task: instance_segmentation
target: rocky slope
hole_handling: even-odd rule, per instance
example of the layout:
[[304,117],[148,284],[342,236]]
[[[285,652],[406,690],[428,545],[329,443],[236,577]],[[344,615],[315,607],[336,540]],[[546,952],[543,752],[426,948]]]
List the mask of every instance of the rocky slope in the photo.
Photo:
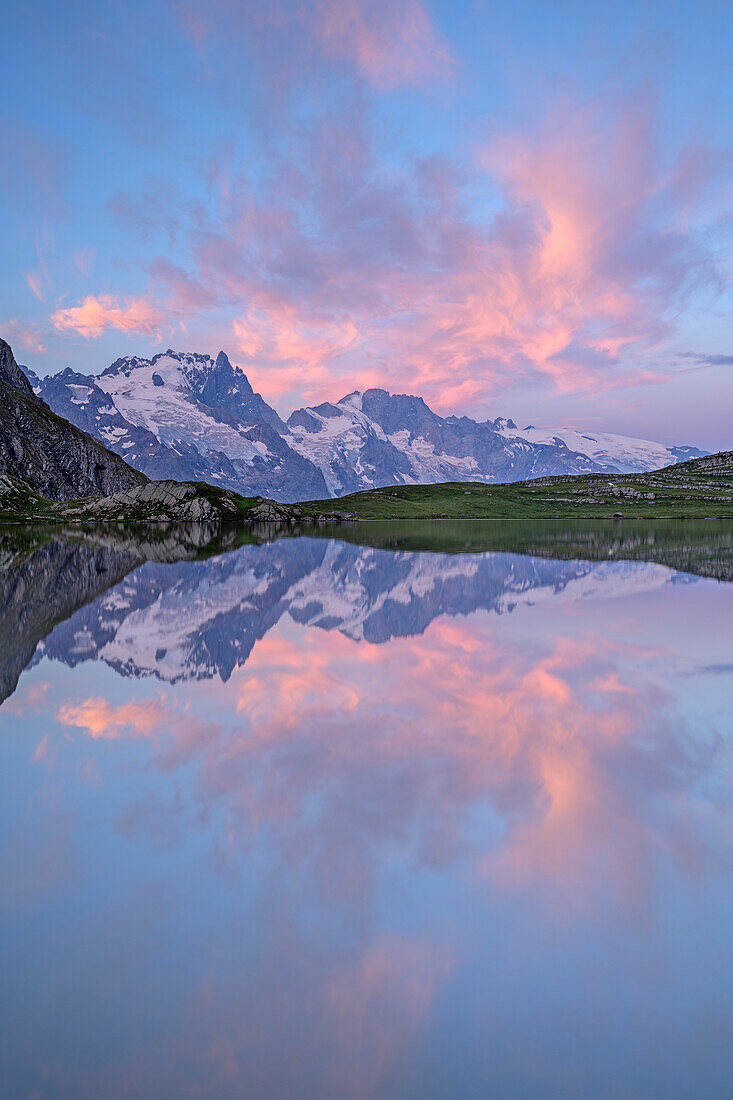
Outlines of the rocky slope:
[[113,493],[146,483],[146,477],[78,428],[50,410],[46,404],[35,395],[28,380],[18,366],[8,344],[0,339],[0,473],[6,485],[27,485],[32,492],[52,500],[59,501],[85,496]]
[[478,422],[466,417],[436,415],[419,396],[391,395],[380,388],[350,394],[336,402],[296,410],[286,422],[254,391],[245,375],[221,351],[217,358],[169,350],[150,359],[126,356],[96,375],[83,375],[68,369],[45,379],[32,376],[35,391],[53,408],[152,478],[204,481],[245,494],[292,501],[333,497],[372,487],[450,481],[479,481],[492,484],[550,475],[652,470],[702,453],[691,447],[669,448],[654,442],[605,434],[517,427],[512,420],[498,419]]
[[0,381],[14,388],[26,397],[33,398],[34,394],[33,388],[29,379],[15,360],[11,347],[7,342],[0,338]]
[[38,644],[57,624],[62,623],[119,582],[129,573],[149,561],[172,563],[196,558],[216,540],[217,549],[221,548],[218,528],[190,524],[183,533],[179,527],[147,541],[142,534],[95,530],[90,537],[76,531],[72,535],[60,528],[50,537],[25,529],[0,531],[0,703],[14,691],[22,670],[32,658]]
[[0,703],[14,691],[21,672],[31,659],[38,643],[56,624],[65,620],[81,607],[117,583],[140,562],[140,557],[103,547],[85,547],[56,541],[24,551],[0,545]]

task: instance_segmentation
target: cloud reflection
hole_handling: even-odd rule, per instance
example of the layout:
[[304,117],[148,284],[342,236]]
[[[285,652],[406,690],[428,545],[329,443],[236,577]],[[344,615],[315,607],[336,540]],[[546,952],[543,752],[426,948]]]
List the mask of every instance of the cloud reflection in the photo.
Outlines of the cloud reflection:
[[[192,761],[195,766],[195,801],[224,815],[228,857],[235,862],[264,831],[289,866],[305,862],[324,896],[360,908],[366,904],[385,849],[397,848],[402,858],[437,867],[459,857],[502,887],[539,886],[547,898],[577,908],[615,903],[641,914],[648,903],[651,866],[663,856],[700,870],[712,856],[684,800],[715,763],[717,742],[689,736],[674,714],[674,697],[659,675],[660,650],[558,636],[530,648],[508,644],[476,618],[436,620],[423,635],[378,646],[351,640],[336,632],[275,630],[258,642],[245,669],[237,669],[227,687],[203,688],[183,707],[160,696],[114,707],[98,696],[60,707],[57,720],[96,739],[150,738],[156,765],[172,773]],[[487,838],[469,824],[478,807],[492,811],[504,823],[500,835]]]

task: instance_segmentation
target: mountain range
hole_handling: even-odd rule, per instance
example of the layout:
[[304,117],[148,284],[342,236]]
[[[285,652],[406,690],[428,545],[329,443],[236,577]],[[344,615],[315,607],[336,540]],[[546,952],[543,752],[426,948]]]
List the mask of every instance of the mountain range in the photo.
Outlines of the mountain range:
[[560,474],[625,473],[653,470],[708,453],[689,446],[667,447],[660,443],[604,433],[517,426],[511,419],[476,421],[464,416],[439,416],[418,396],[396,395],[374,388],[292,412],[286,422],[251,386],[245,374],[222,352],[216,357],[169,350],[147,359],[131,356],[118,359],[99,374],[81,374],[69,368],[42,379],[24,367],[36,394],[51,408],[152,479],[198,480],[242,493],[289,501],[338,497],[358,490],[403,484],[474,481],[492,484]]

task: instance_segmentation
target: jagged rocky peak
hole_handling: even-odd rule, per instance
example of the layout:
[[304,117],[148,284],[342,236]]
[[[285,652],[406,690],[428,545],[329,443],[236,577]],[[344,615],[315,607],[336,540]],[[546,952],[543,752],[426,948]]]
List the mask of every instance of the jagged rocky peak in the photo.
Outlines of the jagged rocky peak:
[[[506,429],[517,430],[517,425],[511,418],[497,417],[496,419],[485,421],[486,425],[492,428],[496,431],[501,431]],[[529,430],[533,427],[530,425],[526,430]]]
[[7,383],[27,397],[36,398],[31,382],[16,361],[11,346],[0,337],[0,381]]
[[102,371],[97,380],[99,385],[114,397],[118,396],[135,413],[135,399],[153,398],[158,403],[172,402],[180,406],[181,400],[202,405],[212,410],[216,421],[229,422],[236,416],[247,420],[249,425],[264,423],[284,434],[287,429],[277,413],[252,387],[245,373],[232,365],[225,352],[220,351],[215,360],[207,354],[167,350],[148,359],[129,357],[119,359]]
[[326,497],[327,488],[319,468],[288,446],[288,430],[276,411],[252,387],[245,373],[232,364],[224,351],[215,356],[167,350],[148,359],[135,356],[122,357],[97,374],[82,378],[57,375],[41,380],[38,390],[54,408],[155,480],[167,479],[203,481],[248,495],[261,495],[287,500]]
[[[307,432],[318,433],[323,429],[323,422],[306,409],[299,409],[292,413],[286,422],[289,428],[303,427]],[[338,410],[335,415],[339,415]]]
[[428,406],[422,398],[404,394],[394,395],[383,389],[371,388],[362,393],[361,409],[363,413],[379,424],[387,434],[407,430],[413,432],[431,429],[439,423],[440,419]]

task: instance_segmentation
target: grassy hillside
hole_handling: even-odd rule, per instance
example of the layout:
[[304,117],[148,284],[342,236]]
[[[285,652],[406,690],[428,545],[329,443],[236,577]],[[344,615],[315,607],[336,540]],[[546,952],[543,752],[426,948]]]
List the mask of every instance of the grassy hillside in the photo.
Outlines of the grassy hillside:
[[733,517],[733,451],[694,460],[651,473],[612,476],[606,475],[543,478],[530,481],[489,486],[475,483],[448,483],[432,485],[397,486],[360,492],[332,501],[313,501],[300,506],[304,513],[323,513],[336,506],[360,519],[441,519],[612,518],[617,515],[625,517]]
[[389,487],[292,506],[253,497],[249,498],[202,483],[148,482],[106,498],[92,497],[59,503],[43,498],[27,479],[0,473],[0,521],[116,521],[217,519],[254,523],[336,522],[345,517],[369,520],[459,519],[463,520],[612,519],[618,515],[626,519],[733,517],[733,452],[723,452],[646,474],[566,476],[490,486],[474,483],[453,483]]

